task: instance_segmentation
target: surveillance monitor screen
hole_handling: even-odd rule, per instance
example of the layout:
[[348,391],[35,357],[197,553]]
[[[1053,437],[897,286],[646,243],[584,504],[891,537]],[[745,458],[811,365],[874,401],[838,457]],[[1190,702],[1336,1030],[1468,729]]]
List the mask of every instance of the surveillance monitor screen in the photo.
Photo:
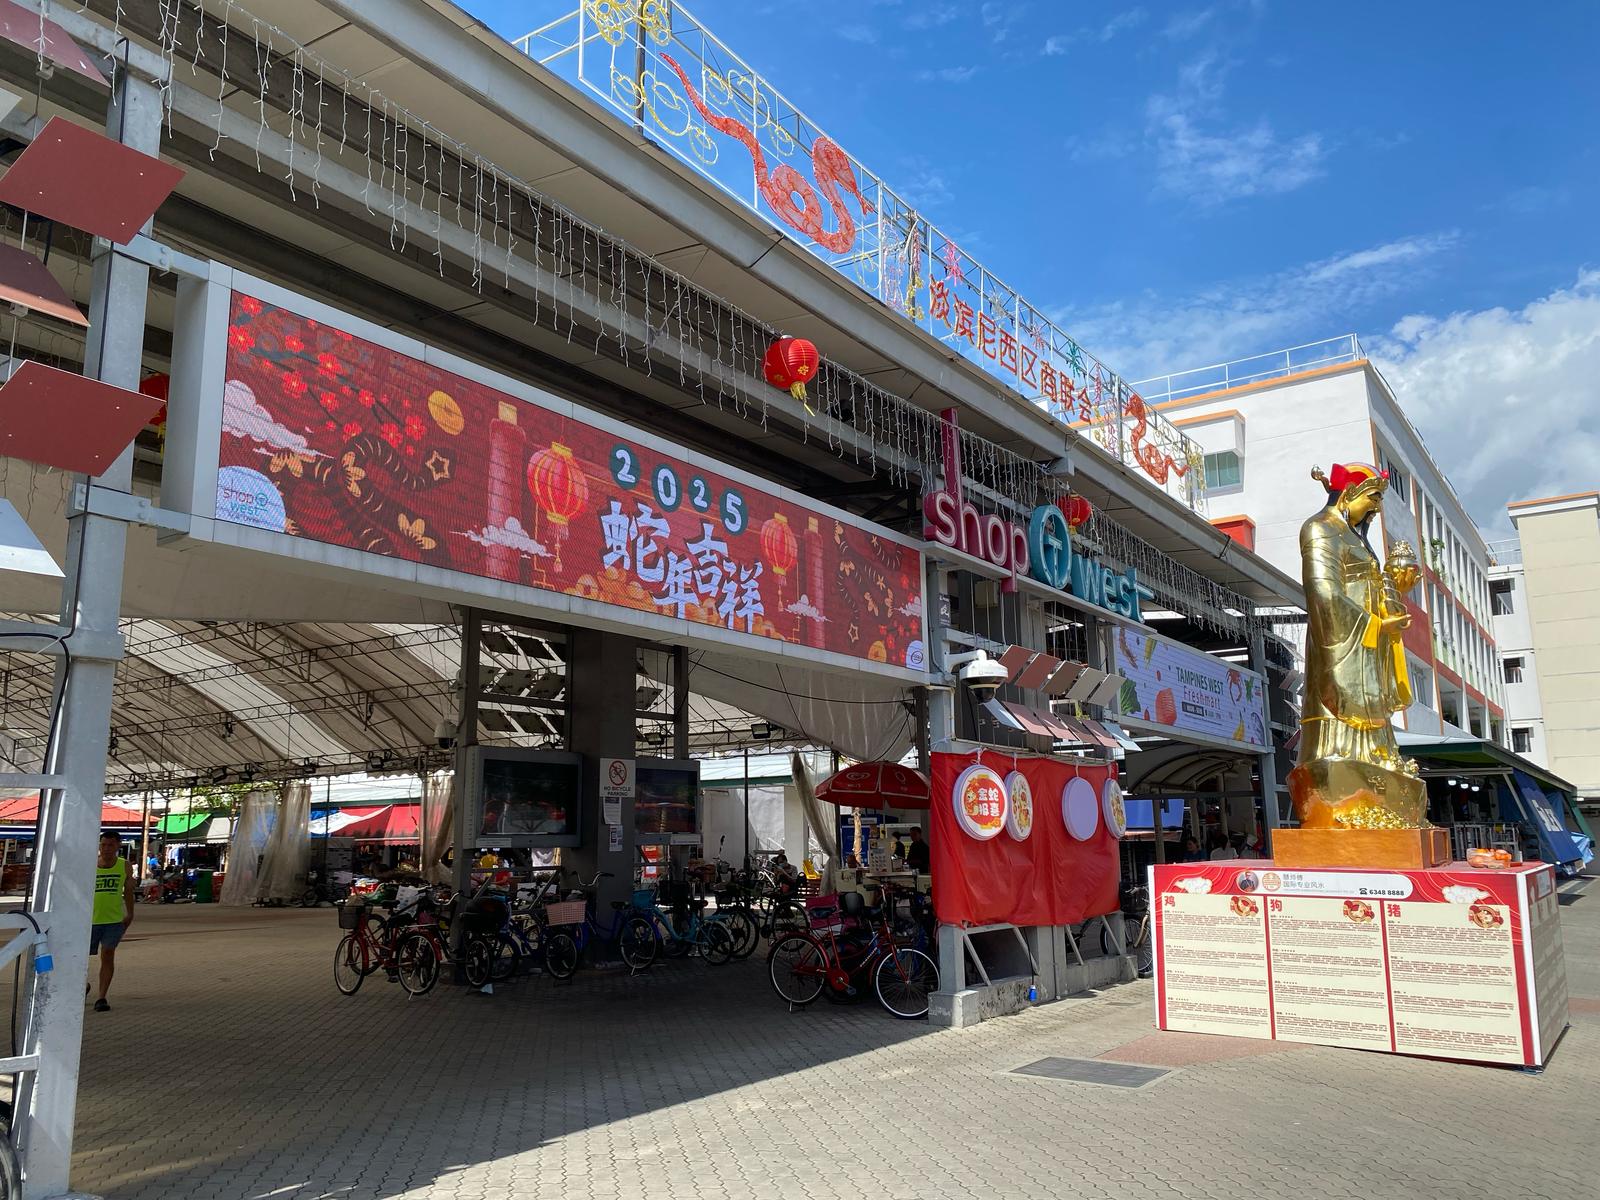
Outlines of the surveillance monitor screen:
[[537,758],[485,755],[481,766],[482,794],[480,835],[492,844],[496,837],[521,845],[578,845],[582,779],[581,760],[575,756],[553,756]]
[[698,833],[699,778],[696,763],[638,760],[635,771],[636,787],[635,814],[636,830],[639,836]]

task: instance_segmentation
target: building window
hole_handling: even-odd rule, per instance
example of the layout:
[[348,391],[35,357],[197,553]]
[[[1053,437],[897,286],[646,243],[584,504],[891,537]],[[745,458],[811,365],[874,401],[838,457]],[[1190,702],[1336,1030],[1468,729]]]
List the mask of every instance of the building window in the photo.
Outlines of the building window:
[[1210,492],[1242,486],[1242,466],[1239,454],[1234,450],[1226,450],[1204,455],[1204,471],[1206,490]]
[[1512,748],[1514,753],[1526,755],[1532,752],[1532,732],[1530,727],[1512,727]]
[[1507,578],[1491,580],[1490,584],[1493,614],[1497,616],[1506,616],[1511,615],[1515,612],[1513,600],[1514,587],[1513,580]]
[[1382,454],[1380,461],[1382,468],[1388,472],[1389,480],[1388,492],[1402,503],[1407,509],[1411,506],[1410,491],[1406,478],[1404,474],[1390,457]]
[[1509,684],[1521,683],[1523,679],[1524,658],[1520,657],[1508,657],[1503,660],[1504,681]]

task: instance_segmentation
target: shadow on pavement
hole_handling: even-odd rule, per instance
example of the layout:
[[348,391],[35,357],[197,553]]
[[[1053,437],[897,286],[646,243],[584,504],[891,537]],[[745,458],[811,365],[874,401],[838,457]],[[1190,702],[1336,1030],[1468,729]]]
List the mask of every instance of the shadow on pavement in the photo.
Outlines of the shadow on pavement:
[[[762,955],[714,969],[694,960],[663,964],[640,976],[585,970],[567,985],[530,975],[483,996],[441,983],[432,995],[413,1000],[377,973],[348,999],[335,991],[331,968],[338,933],[332,911],[184,909],[142,912],[121,954],[110,1014],[87,1013],[74,1187],[119,1200],[170,1200],[174,1197],[386,1197],[425,1187],[463,1168],[535,1148],[575,1132],[761,1085],[745,1104],[813,1109],[823,1098],[795,1091],[785,1078],[809,1067],[926,1036],[928,1024],[895,1020],[872,1000],[789,1012],[770,988]],[[759,1115],[744,1126],[744,1136],[760,1138]],[[650,1153],[647,1138],[630,1153]]]

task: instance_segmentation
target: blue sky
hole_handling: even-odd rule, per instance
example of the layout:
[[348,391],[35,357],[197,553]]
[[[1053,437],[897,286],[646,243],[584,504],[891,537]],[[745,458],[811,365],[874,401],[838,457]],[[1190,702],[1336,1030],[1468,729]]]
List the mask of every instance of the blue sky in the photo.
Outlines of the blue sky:
[[[1211,4],[909,0],[698,0],[693,13],[840,143],[1108,363],[1132,378],[1213,363],[1354,331],[1364,340],[1482,524],[1501,527],[1507,499],[1600,486],[1600,141],[1600,7],[1588,0],[1543,0],[1511,9],[1482,2],[1316,5],[1280,0],[1219,0]],[[467,0],[469,9],[511,37],[563,10],[563,4]],[[1501,434],[1509,424],[1526,442],[1509,447]]]

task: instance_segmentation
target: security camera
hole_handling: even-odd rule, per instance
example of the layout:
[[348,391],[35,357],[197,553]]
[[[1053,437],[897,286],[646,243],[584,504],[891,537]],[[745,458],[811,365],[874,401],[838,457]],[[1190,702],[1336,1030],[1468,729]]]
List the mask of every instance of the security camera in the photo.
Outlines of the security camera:
[[457,730],[457,724],[448,718],[441,718],[436,725],[434,733],[439,748],[447,750],[453,748],[456,740]]
[[992,659],[984,658],[965,665],[958,672],[958,679],[974,691],[993,692],[1009,680],[1010,672],[998,662]]
[[975,650],[946,657],[946,668],[958,668],[956,672],[957,679],[976,692],[993,692],[1009,680],[1010,672],[997,661],[991,659],[984,650]]

